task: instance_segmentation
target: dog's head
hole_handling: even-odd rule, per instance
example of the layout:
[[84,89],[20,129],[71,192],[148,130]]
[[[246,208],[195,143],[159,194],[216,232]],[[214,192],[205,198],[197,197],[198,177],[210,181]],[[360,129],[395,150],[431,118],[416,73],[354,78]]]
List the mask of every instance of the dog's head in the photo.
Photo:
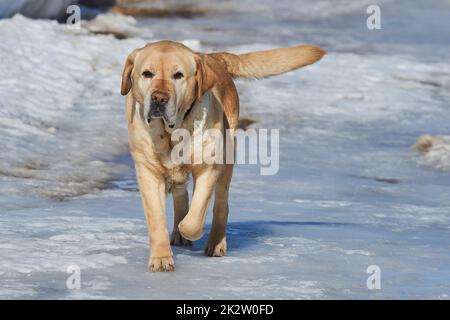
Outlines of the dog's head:
[[210,67],[206,64],[202,55],[194,52],[182,44],[170,41],[161,41],[149,44],[142,48],[134,50],[127,58],[122,76],[121,95],[127,95],[130,91],[138,103],[145,107],[147,120],[162,118],[169,129],[178,128],[189,110],[196,100],[200,100],[204,93],[214,86],[216,78]]

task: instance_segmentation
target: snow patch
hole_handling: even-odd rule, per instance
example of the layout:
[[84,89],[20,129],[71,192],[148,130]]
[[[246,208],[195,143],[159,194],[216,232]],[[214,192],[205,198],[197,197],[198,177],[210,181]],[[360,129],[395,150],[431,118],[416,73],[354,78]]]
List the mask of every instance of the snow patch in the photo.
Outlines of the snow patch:
[[419,137],[414,146],[414,147],[419,153],[417,161],[419,165],[422,165],[433,169],[446,171],[450,171],[450,136],[440,136],[424,135]]
[[134,37],[144,34],[148,37],[152,35],[151,31],[145,28],[138,28],[136,19],[130,16],[126,16],[121,14],[109,12],[105,14],[101,14],[97,16],[93,19],[88,21],[82,21],[81,26],[93,33],[98,34],[112,34],[119,38],[123,38]]

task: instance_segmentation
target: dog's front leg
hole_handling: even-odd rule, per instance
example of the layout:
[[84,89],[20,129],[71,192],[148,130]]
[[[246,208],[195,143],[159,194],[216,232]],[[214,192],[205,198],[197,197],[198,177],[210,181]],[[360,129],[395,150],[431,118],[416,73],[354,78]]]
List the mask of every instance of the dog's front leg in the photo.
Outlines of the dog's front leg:
[[146,166],[137,164],[136,167],[137,178],[139,183],[143,205],[149,233],[150,255],[148,267],[150,271],[156,272],[159,271],[174,271],[174,263],[170,246],[169,236],[166,224],[165,213],[165,195],[166,193],[164,180],[154,174]]
[[200,239],[203,233],[203,229],[205,222],[206,215],[209,204],[218,176],[219,172],[215,166],[206,166],[192,172],[194,180],[194,189],[191,206],[186,216],[179,224],[179,230],[182,236],[187,239],[192,241]]

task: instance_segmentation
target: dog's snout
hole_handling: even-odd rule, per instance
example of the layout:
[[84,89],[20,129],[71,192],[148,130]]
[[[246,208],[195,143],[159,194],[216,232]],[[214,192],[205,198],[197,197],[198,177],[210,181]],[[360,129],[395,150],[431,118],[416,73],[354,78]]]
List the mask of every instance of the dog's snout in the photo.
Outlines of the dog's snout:
[[158,105],[164,105],[167,103],[169,99],[169,95],[166,93],[162,91],[156,91],[152,93],[151,98],[152,102]]

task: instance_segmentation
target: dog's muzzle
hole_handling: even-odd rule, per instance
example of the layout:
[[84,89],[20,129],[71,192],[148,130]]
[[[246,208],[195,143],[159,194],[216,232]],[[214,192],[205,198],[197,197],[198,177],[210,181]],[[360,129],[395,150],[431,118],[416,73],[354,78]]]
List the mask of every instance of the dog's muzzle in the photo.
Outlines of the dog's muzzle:
[[162,118],[166,123],[169,128],[174,128],[175,124],[174,120],[169,118],[166,111],[166,106],[160,104],[152,103],[150,106],[149,112],[147,117],[147,121],[150,122],[152,118],[153,119],[160,119]]
[[162,118],[164,115],[165,111],[165,107],[160,105],[151,104],[150,107],[148,117],[150,121],[150,118]]
[[152,119],[162,118],[167,122],[168,126],[172,128],[175,125],[171,123],[170,119],[168,119],[166,110],[166,106],[170,98],[169,94],[168,93],[163,91],[157,90],[158,91],[154,91],[151,95],[151,99],[150,108],[148,116],[148,122]]

